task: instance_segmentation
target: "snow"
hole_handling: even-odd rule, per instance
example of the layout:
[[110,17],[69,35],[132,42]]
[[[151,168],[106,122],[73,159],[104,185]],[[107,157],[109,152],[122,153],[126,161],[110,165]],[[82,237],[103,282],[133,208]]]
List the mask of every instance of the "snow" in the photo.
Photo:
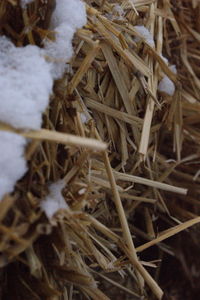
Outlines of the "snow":
[[86,124],[89,120],[88,116],[83,112],[81,112],[80,115],[81,122],[84,124]]
[[171,96],[173,96],[173,95],[175,91],[175,86],[173,82],[168,78],[169,77],[165,75],[161,81],[159,82],[158,89],[161,92],[163,92]]
[[51,94],[53,82],[51,75],[50,65],[45,60],[41,54],[41,50],[36,46],[16,47],[5,37],[0,37],[0,99],[1,97],[0,106],[0,120],[11,125],[16,128],[37,129],[41,128],[42,118],[42,114],[45,110],[49,101],[49,95]]
[[172,65],[169,67],[172,72],[176,74],[177,74],[177,70],[176,65]]
[[83,27],[86,23],[87,20],[86,15],[86,11],[85,4],[80,0],[56,0],[56,7],[51,20],[50,29],[55,32],[55,41],[48,40],[44,40],[44,47],[47,57],[48,55],[53,62],[52,65],[52,73],[54,78],[56,79],[61,77],[66,69],[66,63],[69,61],[73,54],[72,41],[74,34],[78,28]]
[[[6,37],[0,35],[0,121],[10,125],[18,129],[40,129],[42,124],[42,115],[48,105],[51,92],[52,94],[53,80],[61,77],[67,68],[66,64],[73,55],[72,41],[75,31],[87,23],[85,4],[80,0],[56,0],[56,7],[53,13],[49,30],[50,29],[55,32],[55,41],[44,39],[44,49],[33,45],[29,45],[24,47],[17,47]],[[26,140],[22,137],[14,133],[0,131],[0,199],[7,193],[12,192],[15,184],[26,172],[26,162],[23,156]],[[50,193],[42,205],[48,217],[50,217],[59,209],[68,207],[61,193],[62,184],[59,182],[50,186]],[[24,9],[33,0],[20,0],[21,5]]]
[[56,212],[61,209],[67,209],[69,208],[63,196],[62,195],[62,190],[65,186],[65,183],[61,180],[50,185],[49,190],[50,192],[48,196],[42,201],[41,206],[42,210],[43,210],[48,218],[51,219]]
[[[134,26],[134,30],[140,35],[140,37],[144,39],[144,40],[149,46],[154,47],[155,47],[155,45],[152,34],[151,34],[147,28],[142,25],[140,26]],[[137,37],[136,42],[138,39]]]
[[85,4],[80,0],[57,0],[56,3],[56,8],[53,13],[51,21],[51,29],[54,29],[64,23],[69,26],[75,29],[81,28],[81,27],[85,25],[87,20],[86,17],[86,11]]
[[[172,96],[174,95],[175,90],[175,86],[173,82],[174,81],[172,81],[168,78],[169,77],[165,75],[159,83],[158,88],[159,91],[169,95]],[[176,74],[177,72],[177,70],[176,65],[171,65],[169,68],[170,70]]]
[[[48,104],[50,95],[52,90],[53,82],[50,65],[45,60],[40,49],[36,46],[16,47],[5,37],[1,35],[0,40],[0,121],[11,125],[16,128],[31,129],[38,129],[41,127],[42,119],[42,115]],[[24,149],[26,142],[24,138],[16,134],[2,131],[0,131],[0,200],[5,193],[12,192],[15,184],[26,172],[26,162],[23,156]]]
[[73,54],[72,41],[74,33],[74,30],[70,27],[66,26],[66,24],[63,24],[56,28],[56,41],[45,40],[44,43],[45,51],[47,56],[49,56],[52,61],[51,69],[51,73],[54,78],[56,79],[60,78],[67,69],[67,67],[66,63],[69,61]]
[[0,150],[0,199],[7,193],[12,192],[16,182],[18,180],[24,175],[27,169],[26,166],[26,162],[23,155],[26,142],[25,138],[22,137],[17,134],[9,132],[0,131],[0,139],[1,143]]
[[84,195],[86,193],[87,189],[85,188],[83,188],[79,190],[78,193],[80,195]]

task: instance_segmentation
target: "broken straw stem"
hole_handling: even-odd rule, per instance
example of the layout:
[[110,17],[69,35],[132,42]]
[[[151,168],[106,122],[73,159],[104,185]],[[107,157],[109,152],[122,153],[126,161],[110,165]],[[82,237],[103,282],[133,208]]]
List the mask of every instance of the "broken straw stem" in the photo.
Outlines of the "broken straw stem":
[[28,131],[24,132],[15,130],[9,126],[1,126],[0,129],[1,130],[14,132],[18,134],[23,136],[23,137],[35,140],[44,141],[54,142],[71,146],[82,147],[84,147],[92,150],[101,151],[105,151],[107,148],[107,144],[96,139],[83,137],[70,134],[53,131],[47,129],[43,129],[36,131]]
[[121,180],[126,181],[137,183],[149,186],[167,191],[176,193],[184,195],[186,195],[188,190],[187,189],[174,186],[164,183],[161,182],[148,179],[137,176],[126,174],[115,171],[114,170],[115,177],[117,180]]
[[107,147],[106,143],[104,143],[95,139],[82,137],[69,134],[52,131],[45,129],[41,129],[43,130],[35,131],[31,131],[22,133],[23,137],[39,140],[46,140],[51,142],[55,142],[72,146],[85,147],[89,149],[97,150],[100,151],[104,151]]

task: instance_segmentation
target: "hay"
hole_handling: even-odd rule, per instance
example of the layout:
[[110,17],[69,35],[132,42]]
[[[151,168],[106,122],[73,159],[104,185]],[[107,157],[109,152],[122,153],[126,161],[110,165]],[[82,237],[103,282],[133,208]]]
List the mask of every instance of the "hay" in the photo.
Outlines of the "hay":
[[[162,298],[163,291],[158,282],[163,254],[174,255],[174,249],[168,246],[166,239],[200,222],[199,213],[199,163],[200,159],[199,146],[200,140],[199,121],[200,59],[199,36],[200,25],[199,21],[200,5],[198,1],[180,1],[128,0],[121,1],[97,0],[86,0],[88,23],[84,28],[77,31],[74,41],[74,54],[69,65],[69,72],[54,83],[54,91],[49,108],[45,113],[43,119],[43,129],[36,131],[17,131],[0,122],[0,130],[14,131],[31,140],[26,150],[26,155],[29,165],[29,170],[25,177],[17,183],[14,194],[5,196],[0,203],[0,230],[1,234],[0,251],[1,278],[2,282],[1,299],[113,299],[119,294],[120,299],[141,299],[142,295],[145,299]],[[25,11],[21,9],[17,0],[2,0],[0,4],[0,35],[7,35],[18,47],[33,43],[41,47],[42,38],[53,35],[48,29],[54,2],[33,1]],[[65,185],[63,196],[69,206],[69,210],[61,210],[49,221],[39,207],[48,192],[49,183],[64,179]],[[175,84],[176,90],[173,96],[158,92],[158,85],[164,74]],[[155,41],[155,48],[146,41],[144,37],[134,29],[134,25],[143,25],[148,28]],[[137,253],[155,245],[156,262],[152,261],[147,251],[146,261],[141,260]],[[171,65],[176,64],[178,72],[174,74],[162,56],[167,57]],[[157,266],[157,276],[151,270]]]

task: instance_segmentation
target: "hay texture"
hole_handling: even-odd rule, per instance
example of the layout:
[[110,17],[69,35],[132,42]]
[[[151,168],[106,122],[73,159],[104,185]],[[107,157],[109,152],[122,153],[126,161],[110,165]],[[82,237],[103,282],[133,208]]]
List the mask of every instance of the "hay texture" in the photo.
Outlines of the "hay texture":
[[[200,222],[200,187],[200,152],[199,148],[200,136],[199,124],[200,120],[200,66],[200,6],[199,1],[147,0],[46,0],[19,1],[15,0],[0,0],[0,204],[0,235],[1,299],[29,300],[44,299],[48,300],[87,299],[162,299],[164,291],[169,294],[165,282],[165,261],[176,254],[176,248],[168,239]],[[193,281],[193,273],[185,267],[186,279]],[[188,234],[198,239],[197,229]],[[195,244],[186,244],[185,248],[199,247]],[[183,261],[187,267],[187,258],[182,252]]]

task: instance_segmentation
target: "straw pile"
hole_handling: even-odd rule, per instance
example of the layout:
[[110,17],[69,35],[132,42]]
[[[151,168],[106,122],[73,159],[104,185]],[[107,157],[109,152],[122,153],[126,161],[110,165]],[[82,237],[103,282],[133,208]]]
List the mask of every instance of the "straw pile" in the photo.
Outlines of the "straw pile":
[[[200,136],[199,123],[200,111],[199,96],[200,88],[199,69],[200,51],[200,6],[199,1],[112,0],[86,0],[88,24],[76,33],[73,43],[75,53],[70,62],[69,72],[54,83],[54,89],[49,108],[43,116],[43,129],[36,131],[16,131],[31,140],[25,153],[30,168],[23,179],[17,183],[14,193],[6,196],[0,203],[1,264],[1,299],[154,299],[161,299],[165,288],[168,295],[175,289],[173,280],[169,285],[165,261],[179,253],[185,274],[184,280],[192,284],[195,275],[197,280],[200,276],[195,260],[191,263],[191,252],[197,251],[198,230],[188,231],[184,245],[187,251],[177,248],[176,235],[171,245],[166,239],[200,222],[199,212],[200,154],[199,150]],[[0,33],[9,37],[18,46],[33,44],[40,46],[43,38],[47,34],[54,1],[35,1],[23,11],[16,0],[2,0],[0,4]],[[66,183],[62,193],[70,209],[60,210],[50,221],[39,206],[48,193],[48,185],[61,179]],[[173,96],[157,89],[164,75],[176,88]],[[139,32],[135,26],[146,26],[155,42],[155,47]],[[0,130],[15,130],[1,123]],[[174,64],[178,67],[176,75],[169,66]],[[191,271],[190,264],[196,268],[196,273]],[[177,291],[174,299],[180,299]],[[169,63],[162,56],[168,57]],[[177,274],[170,273],[171,278]]]

